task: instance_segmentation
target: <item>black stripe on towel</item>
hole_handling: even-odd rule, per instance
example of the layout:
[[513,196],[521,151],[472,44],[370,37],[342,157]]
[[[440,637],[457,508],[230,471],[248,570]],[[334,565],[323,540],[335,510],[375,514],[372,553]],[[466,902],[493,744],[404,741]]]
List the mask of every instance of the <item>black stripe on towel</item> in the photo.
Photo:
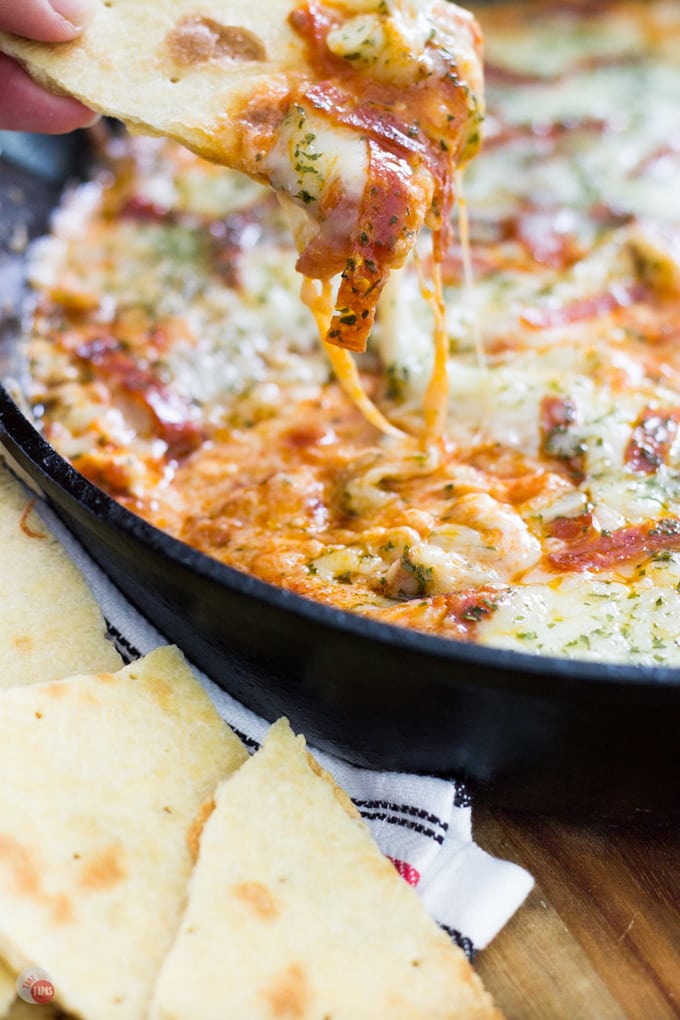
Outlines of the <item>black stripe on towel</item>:
[[362,809],[360,813],[365,820],[373,820],[380,821],[410,829],[432,839],[440,845],[444,843],[445,835],[412,820],[383,812],[373,812]]
[[354,800],[355,805],[362,811],[384,810],[394,814],[404,814],[416,817],[426,822],[439,829],[445,834],[448,830],[448,824],[436,816],[424,810],[413,805],[403,804],[398,804],[391,802],[379,800]]
[[468,787],[462,782],[456,779],[455,783],[454,806],[458,808],[464,808],[471,807],[472,803],[472,795]]
[[448,934],[452,941],[464,951],[469,960],[473,960],[477,951],[471,939],[465,936],[458,930],[443,924],[440,924],[441,929]]
[[114,646],[121,656],[126,664],[136,660],[141,657],[141,653],[110,621],[106,620],[107,631],[112,640]]
[[258,741],[244,733],[233,725],[234,724],[229,723],[230,727],[235,734],[251,752],[255,752],[259,750],[261,745]]

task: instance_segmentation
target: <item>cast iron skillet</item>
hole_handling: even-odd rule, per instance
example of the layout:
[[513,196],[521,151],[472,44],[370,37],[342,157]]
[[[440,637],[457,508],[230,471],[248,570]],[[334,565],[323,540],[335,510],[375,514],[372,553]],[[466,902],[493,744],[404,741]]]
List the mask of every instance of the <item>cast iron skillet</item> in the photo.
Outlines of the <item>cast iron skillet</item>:
[[[0,440],[13,464],[50,503],[128,598],[198,665],[245,704],[271,720],[283,713],[314,743],[362,765],[461,775],[497,803],[531,809],[625,814],[676,811],[680,778],[676,716],[680,703],[680,670],[603,665],[539,657],[469,645],[395,628],[319,605],[230,569],[158,531],[111,500],[77,472],[48,445],[11,397],[7,387],[0,389]],[[3,380],[22,378],[18,323],[25,298],[21,254],[7,251],[17,244],[16,224],[25,224],[32,236],[42,233],[65,180],[87,166],[81,139],[0,138],[0,240],[5,252],[0,268],[0,368]]]

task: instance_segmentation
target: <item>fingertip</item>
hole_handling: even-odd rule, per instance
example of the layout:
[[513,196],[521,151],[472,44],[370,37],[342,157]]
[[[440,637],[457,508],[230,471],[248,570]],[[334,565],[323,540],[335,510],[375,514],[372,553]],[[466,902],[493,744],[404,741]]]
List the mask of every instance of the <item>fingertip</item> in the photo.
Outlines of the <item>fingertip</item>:
[[75,99],[52,95],[37,85],[21,67],[5,55],[0,54],[0,93],[6,101],[0,108],[0,129],[49,134],[60,134],[90,126],[98,120],[98,115]]
[[94,14],[96,8],[91,0],[13,0],[0,0],[0,21],[3,30],[40,42],[68,42],[77,37]]
[[90,22],[94,14],[94,6],[91,0],[49,0],[50,5],[56,14],[63,19],[78,33]]

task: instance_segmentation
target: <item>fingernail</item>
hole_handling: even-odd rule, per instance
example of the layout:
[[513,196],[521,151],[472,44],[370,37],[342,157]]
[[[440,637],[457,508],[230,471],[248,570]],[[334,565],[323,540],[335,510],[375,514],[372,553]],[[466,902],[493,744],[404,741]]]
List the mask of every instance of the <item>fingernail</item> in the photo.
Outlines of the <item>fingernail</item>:
[[94,7],[91,0],[49,0],[50,4],[56,13],[77,28],[83,28],[90,20],[94,12]]

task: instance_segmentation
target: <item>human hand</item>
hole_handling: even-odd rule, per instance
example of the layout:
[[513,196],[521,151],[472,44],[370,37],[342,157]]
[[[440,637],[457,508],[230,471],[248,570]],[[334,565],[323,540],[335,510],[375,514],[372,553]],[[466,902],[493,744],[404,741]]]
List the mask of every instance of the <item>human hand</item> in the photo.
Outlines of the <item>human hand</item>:
[[[96,119],[96,114],[72,98],[53,96],[38,86],[16,62],[0,52],[0,129],[52,134],[59,134],[92,124]],[[0,0],[0,30],[43,42],[65,42],[77,37],[89,19],[92,0]]]

